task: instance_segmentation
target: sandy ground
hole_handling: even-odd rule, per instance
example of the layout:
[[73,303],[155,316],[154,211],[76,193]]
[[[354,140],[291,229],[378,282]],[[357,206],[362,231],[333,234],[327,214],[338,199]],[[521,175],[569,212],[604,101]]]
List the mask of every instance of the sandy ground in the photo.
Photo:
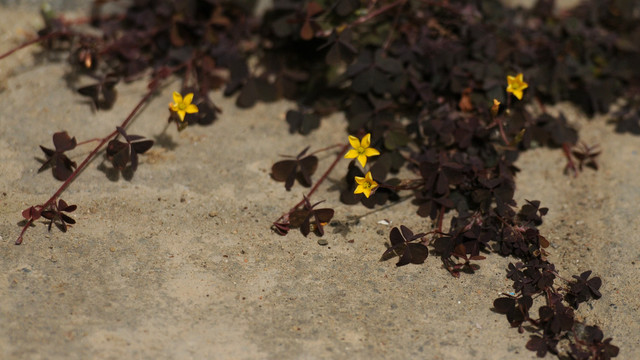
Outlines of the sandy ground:
[[[68,89],[63,78],[68,65],[34,61],[35,46],[0,62],[0,237],[0,359],[319,359],[323,358],[534,359],[536,355],[523,348],[529,338],[510,328],[504,316],[490,311],[497,294],[511,289],[504,270],[511,259],[493,255],[480,263],[481,271],[454,280],[433,256],[424,265],[396,268],[393,261],[379,262],[391,227],[377,223],[383,219],[421,231],[431,227],[408,201],[372,211],[362,207],[341,205],[333,183],[346,172],[346,159],[315,196],[337,211],[332,226],[327,227],[327,246],[319,246],[316,236],[304,237],[296,231],[284,238],[269,231],[270,223],[299,200],[304,189],[297,185],[289,192],[269,177],[270,168],[280,154],[295,154],[309,144],[314,149],[345,141],[345,122],[341,116],[330,117],[312,136],[288,135],[284,114],[290,105],[286,101],[239,111],[232,100],[213,95],[224,112],[214,126],[190,128],[178,134],[173,126],[163,135],[171,93],[180,83],[172,82],[139,115],[128,131],[157,139],[157,144],[143,159],[133,179],[109,180],[102,170],[100,156],[61,197],[80,208],[72,215],[79,222],[65,235],[40,223],[27,232],[23,246],[12,245],[20,230],[21,210],[46,200],[60,184],[47,172],[38,174],[39,144],[50,147],[52,133],[64,130],[81,140],[104,136],[125,118],[145,90],[144,82],[118,86],[118,105],[109,112],[92,113],[85,99]],[[637,136],[615,134],[604,116],[590,121],[564,104],[551,110],[564,110],[586,142],[602,144],[601,171],[587,170],[576,178],[563,175],[564,158],[560,150],[536,149],[520,158],[517,199],[538,199],[551,209],[541,230],[552,243],[550,259],[565,277],[590,269],[603,278],[602,299],[579,307],[578,316],[600,326],[621,350],[620,359],[640,359],[640,289],[640,241],[636,208],[640,198],[640,159]],[[0,52],[13,47],[40,25],[34,11],[0,8]],[[73,159],[80,162],[91,149],[87,145],[72,152]],[[321,156],[318,174],[328,167],[336,153]]]

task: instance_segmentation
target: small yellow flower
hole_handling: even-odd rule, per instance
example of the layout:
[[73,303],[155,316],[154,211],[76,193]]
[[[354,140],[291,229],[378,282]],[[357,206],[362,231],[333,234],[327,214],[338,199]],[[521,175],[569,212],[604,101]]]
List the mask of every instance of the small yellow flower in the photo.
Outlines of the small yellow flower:
[[182,95],[177,92],[173,92],[173,97],[174,103],[170,103],[169,106],[170,110],[178,113],[181,122],[183,122],[185,117],[187,113],[191,114],[192,113],[196,113],[199,111],[197,106],[191,103],[193,99],[193,93],[186,94],[183,99]]
[[493,104],[491,108],[491,112],[492,116],[496,116],[499,110],[499,107],[501,103],[497,99],[493,99]]
[[349,150],[345,155],[345,158],[355,158],[359,161],[363,168],[366,165],[367,157],[376,156],[381,154],[376,148],[370,148],[370,140],[371,134],[366,134],[360,142],[355,136],[349,136],[349,141],[353,149]]
[[361,177],[355,176],[355,180],[358,185],[353,194],[365,193],[364,194],[368,199],[372,192],[378,187],[378,183],[374,181],[372,177],[371,172],[367,172],[366,177]]
[[516,76],[507,76],[508,86],[506,90],[508,93],[512,93],[518,100],[522,99],[524,89],[528,88],[528,83],[523,81],[523,75],[524,74],[520,73]]

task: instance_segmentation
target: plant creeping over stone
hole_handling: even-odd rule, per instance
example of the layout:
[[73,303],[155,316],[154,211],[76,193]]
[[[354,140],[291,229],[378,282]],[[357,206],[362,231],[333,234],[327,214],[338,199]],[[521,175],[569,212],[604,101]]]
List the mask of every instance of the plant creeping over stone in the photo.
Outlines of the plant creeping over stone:
[[[78,78],[92,80],[86,87],[68,78],[76,90],[91,101],[91,109],[106,110],[116,105],[118,84],[149,77],[147,92],[125,120],[103,137],[78,143],[65,132],[54,134],[55,149],[44,148],[43,170],[51,166],[55,178],[65,181],[49,200],[22,212],[26,222],[17,242],[32,223],[43,217],[65,230],[75,221],[64,213],[76,210],[60,200],[60,195],[102,150],[116,171],[136,170],[140,156],[154,144],[142,135],[127,135],[127,126],[153,94],[173,74],[182,80],[181,92],[173,92],[169,118],[181,131],[192,124],[211,125],[221,111],[210,98],[210,91],[219,89],[242,107],[286,98],[296,105],[283,116],[291,132],[309,136],[329,113],[343,112],[348,135],[349,141],[309,153],[313,136],[304,150],[271,166],[271,176],[289,191],[299,182],[301,200],[273,223],[273,228],[281,236],[298,227],[303,235],[326,235],[325,226],[335,217],[345,217],[329,207],[316,209],[320,201],[309,200],[328,177],[340,191],[340,202],[376,208],[406,197],[431,231],[416,235],[404,225],[390,231],[390,249],[382,257],[400,256],[398,266],[426,262],[430,247],[452,277],[480,271],[479,263],[489,251],[518,259],[506,272],[514,284],[515,295],[501,297],[494,307],[516,328],[535,331],[526,347],[540,356],[558,352],[557,341],[570,339],[570,350],[561,356],[584,359],[615,357],[618,351],[598,328],[585,325],[572,317],[571,307],[598,297],[601,280],[584,272],[567,286],[554,285],[559,275],[548,261],[548,240],[537,230],[547,210],[533,199],[519,209],[514,201],[518,155],[537,145],[562,149],[574,174],[586,167],[598,169],[599,148],[584,145],[575,148],[579,136],[562,114],[549,114],[543,104],[569,99],[587,113],[605,112],[621,94],[632,97],[617,115],[617,130],[638,133],[638,88],[637,49],[640,21],[628,10],[635,0],[589,0],[577,11],[557,15],[547,1],[542,1],[532,10],[502,8],[496,0],[477,2],[453,1],[359,0],[276,1],[260,20],[240,1],[136,1],[120,18],[101,13],[101,1],[94,1],[91,18],[85,21],[97,30],[88,33],[62,17],[47,12],[39,38],[2,55],[0,59],[29,44],[40,42],[48,52],[65,52]],[[91,141],[97,144],[84,161],[73,162],[72,150]],[[345,176],[329,176],[343,158],[350,159]],[[329,167],[321,167],[317,152],[329,150],[334,157]],[[535,295],[547,302],[537,313],[530,304]],[[450,224],[443,224],[446,213],[451,215]]]

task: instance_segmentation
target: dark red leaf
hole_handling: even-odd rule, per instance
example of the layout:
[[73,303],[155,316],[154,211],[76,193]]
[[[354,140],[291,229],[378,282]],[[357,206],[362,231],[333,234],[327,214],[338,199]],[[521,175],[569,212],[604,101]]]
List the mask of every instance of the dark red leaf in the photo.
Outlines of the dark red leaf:
[[241,108],[249,108],[254,106],[257,101],[259,96],[257,83],[255,78],[250,78],[243,87],[236,101],[236,105]]
[[[145,153],[148,150],[153,146],[154,142],[153,140],[143,140],[145,141],[140,141],[132,142],[131,145],[132,148],[136,153],[141,154]],[[144,137],[139,137],[142,138]]]
[[53,142],[57,152],[63,152],[74,149],[77,143],[75,137],[71,138],[66,131],[58,132],[53,134]]
[[283,160],[278,162],[277,162],[272,166],[271,173],[272,178],[277,181],[286,181],[292,172],[295,172],[297,169],[297,160]]

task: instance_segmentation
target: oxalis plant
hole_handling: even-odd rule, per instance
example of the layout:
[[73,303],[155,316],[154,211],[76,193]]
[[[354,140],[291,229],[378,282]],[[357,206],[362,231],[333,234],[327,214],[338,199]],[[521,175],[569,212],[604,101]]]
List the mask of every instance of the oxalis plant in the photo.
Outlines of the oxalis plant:
[[[533,198],[520,206],[514,200],[519,153],[540,145],[557,148],[566,155],[566,176],[576,176],[588,167],[598,170],[599,145],[582,143],[561,113],[555,116],[546,111],[545,104],[565,100],[572,101],[588,115],[606,112],[619,97],[627,100],[611,118],[619,132],[640,133],[640,69],[640,4],[633,0],[591,0],[563,13],[554,13],[554,1],[539,0],[531,10],[505,8],[498,1],[360,0],[276,1],[260,18],[253,16],[250,2],[211,0],[135,0],[116,13],[102,12],[105,0],[93,2],[90,17],[71,21],[43,9],[44,27],[34,39],[5,54],[0,59],[28,45],[39,43],[52,58],[66,58],[72,66],[70,79],[92,78],[94,84],[73,89],[91,100],[93,108],[103,111],[117,105],[117,84],[148,79],[148,88],[130,114],[106,136],[78,142],[71,132],[63,131],[53,135],[53,145],[40,145],[45,158],[39,170],[49,169],[62,184],[47,201],[23,210],[23,227],[15,244],[22,243],[27,229],[40,220],[65,232],[76,222],[70,215],[78,207],[61,198],[62,193],[95,158],[102,157],[126,178],[133,176],[141,157],[154,143],[140,135],[127,134],[127,127],[143,106],[170,77],[181,77],[182,84],[168,101],[168,120],[179,132],[195,125],[211,125],[221,111],[208,96],[213,89],[235,96],[237,107],[250,107],[259,101],[293,100],[296,106],[285,114],[292,134],[311,135],[326,115],[342,111],[347,119],[344,143],[316,150],[307,147],[274,164],[270,175],[289,190],[298,185],[309,189],[290,209],[274,220],[271,229],[282,236],[297,228],[305,236],[322,236],[336,212],[314,195],[318,187],[341,162],[349,167],[341,186],[340,202],[374,208],[409,196],[418,216],[426,219],[422,228],[393,227],[380,260],[398,259],[396,266],[424,263],[430,252],[437,254],[445,270],[455,277],[480,271],[478,263],[491,253],[514,258],[505,271],[514,288],[493,301],[493,311],[506,315],[508,324],[529,336],[526,347],[541,357],[551,354],[570,359],[610,359],[620,352],[597,326],[586,324],[574,312],[582,303],[601,297],[602,280],[588,270],[569,278],[561,276],[549,260],[548,241],[538,230],[548,210]],[[326,151],[337,154],[327,170],[316,179],[317,153]],[[78,165],[71,154],[77,147],[94,146]],[[453,214],[449,225],[442,224],[447,212]]]

